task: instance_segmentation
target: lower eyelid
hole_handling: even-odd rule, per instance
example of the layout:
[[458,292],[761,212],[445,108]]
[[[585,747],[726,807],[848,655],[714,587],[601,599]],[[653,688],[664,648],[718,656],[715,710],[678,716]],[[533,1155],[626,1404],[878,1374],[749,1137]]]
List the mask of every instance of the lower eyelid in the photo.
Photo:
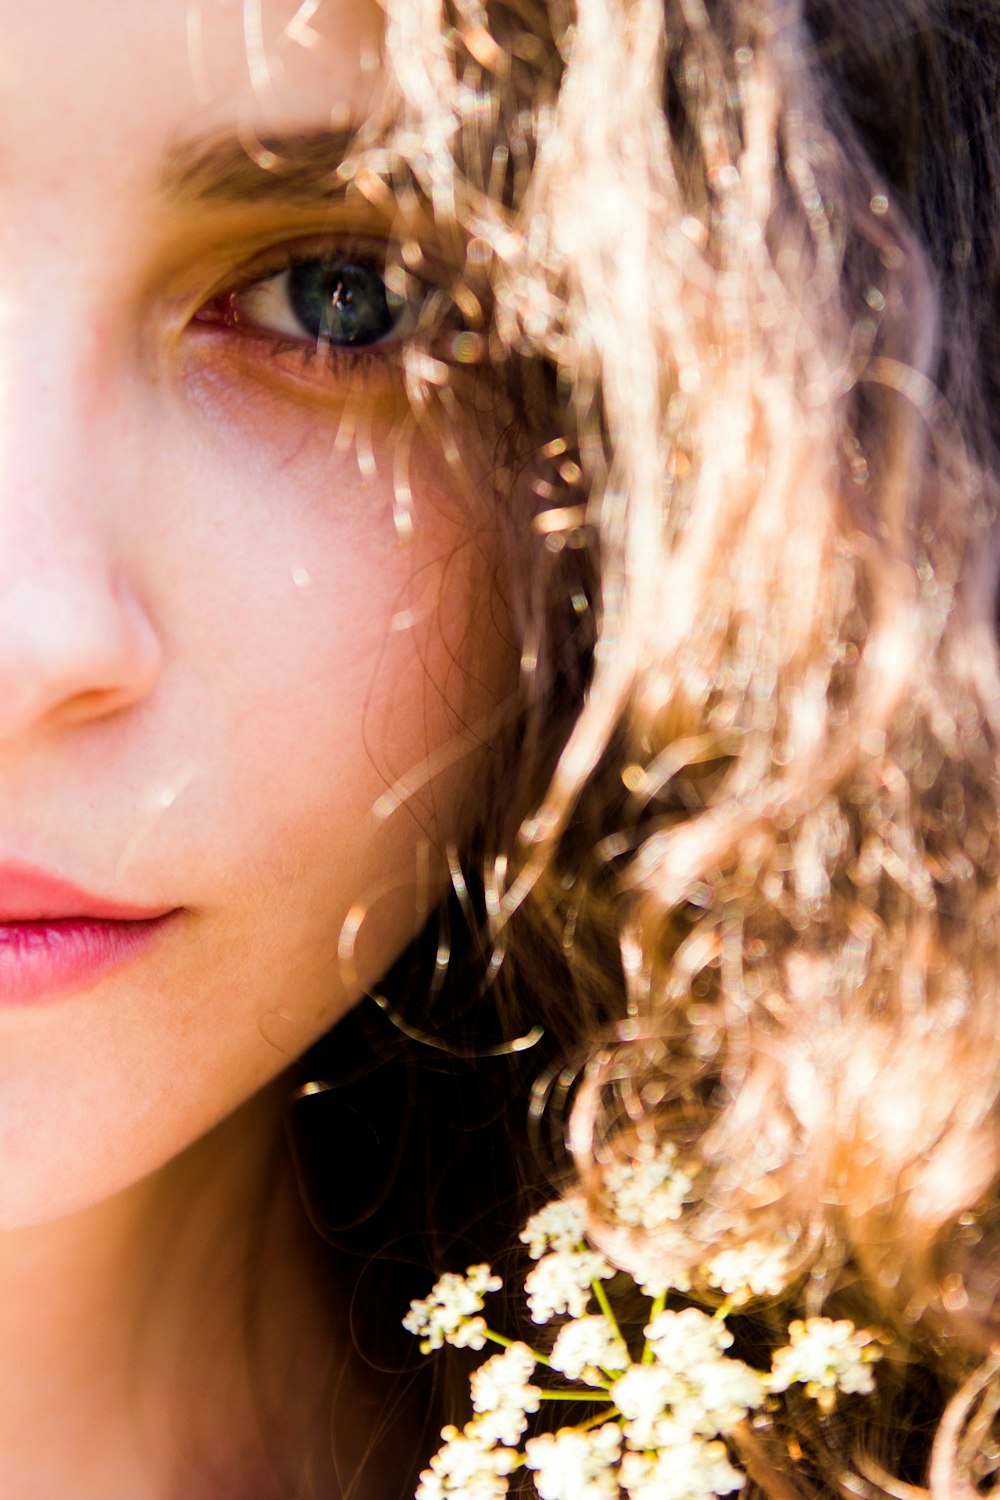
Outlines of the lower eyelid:
[[200,358],[209,356],[241,381],[251,379],[263,385],[270,385],[292,397],[311,397],[322,406],[361,393],[400,395],[404,387],[403,364],[399,345],[355,349],[317,346],[296,336],[289,337],[207,316],[195,319],[191,328]]

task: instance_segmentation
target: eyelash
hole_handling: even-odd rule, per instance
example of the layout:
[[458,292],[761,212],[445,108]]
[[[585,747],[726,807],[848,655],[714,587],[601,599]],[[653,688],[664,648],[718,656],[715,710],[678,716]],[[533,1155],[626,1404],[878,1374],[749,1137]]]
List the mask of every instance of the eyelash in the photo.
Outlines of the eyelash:
[[[392,329],[376,342],[353,344],[276,332],[242,315],[237,303],[304,266],[335,264],[337,260],[375,269],[384,285],[388,246],[384,243],[344,238],[286,245],[242,271],[235,281],[215,292],[195,313],[192,321],[207,329],[218,328],[252,346],[264,347],[263,359],[273,361],[292,355],[302,373],[321,363],[325,380],[349,379],[353,385],[368,386],[379,380],[401,384],[404,345],[421,323],[421,311],[435,291],[434,285],[407,275],[407,284],[417,290],[401,307],[400,314]],[[453,334],[467,325],[447,308],[425,335],[429,341],[451,321]],[[286,304],[292,307],[286,291]]]

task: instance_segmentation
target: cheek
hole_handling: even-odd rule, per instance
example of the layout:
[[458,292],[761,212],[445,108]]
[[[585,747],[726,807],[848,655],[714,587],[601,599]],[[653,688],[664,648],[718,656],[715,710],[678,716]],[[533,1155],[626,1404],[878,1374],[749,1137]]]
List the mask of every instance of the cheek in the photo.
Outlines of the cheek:
[[0,1158],[18,1165],[0,1180],[0,1223],[31,1222],[110,1195],[166,1162],[275,1076],[383,974],[421,924],[447,880],[444,846],[467,835],[517,661],[493,598],[494,544],[471,487],[460,487],[429,444],[414,446],[410,466],[415,511],[412,540],[400,542],[392,518],[392,420],[372,428],[373,474],[362,476],[354,451],[337,449],[334,426],[272,406],[239,410],[210,407],[211,421],[161,426],[132,477],[115,524],[132,583],[162,640],[163,673],[146,701],[73,741],[74,763],[51,764],[54,806],[75,806],[69,788],[93,785],[95,843],[106,869],[117,868],[122,893],[183,910],[182,921],[151,964],[122,974],[25,1025],[13,1017],[0,1050]]
[[[401,775],[410,756],[407,705],[416,706],[429,734],[443,715],[459,723],[510,685],[509,627],[492,605],[498,560],[492,517],[485,511],[483,475],[453,473],[431,442],[413,438],[412,419],[403,400],[389,397],[359,409],[346,403],[314,409],[217,367],[189,379],[188,396],[202,416],[202,441],[191,445],[180,479],[194,515],[156,540],[157,565],[166,579],[163,607],[172,611],[179,588],[196,597],[199,617],[219,642],[220,671],[227,660],[240,677],[235,696],[252,695],[263,713],[275,678],[298,687],[300,708],[316,713],[336,699],[339,723],[366,715],[373,721],[368,747],[391,777]],[[396,496],[406,493],[408,527],[396,525]],[[180,545],[176,566],[163,568],[164,549]],[[172,475],[183,435],[170,447]],[[273,708],[289,696],[280,688],[270,696]]]
[[414,885],[440,879],[441,852],[476,813],[468,791],[496,734],[496,714],[514,679],[514,654],[493,597],[494,545],[472,484],[466,493],[428,444],[413,444],[406,471],[413,503],[413,536],[401,541],[393,521],[393,469],[399,412],[375,413],[366,444],[372,460],[362,475],[355,447],[338,445],[336,423],[259,394],[251,408],[234,401],[226,382],[200,388],[208,435],[186,450],[170,526],[144,536],[149,586],[172,640],[179,703],[173,722],[188,763],[198,765],[182,814],[189,823],[192,805],[206,806],[206,817],[194,820],[206,870],[219,872],[232,901],[261,904],[289,882],[329,930],[360,904],[383,912],[365,931],[390,925],[404,935],[374,944],[366,975],[407,937],[431,896]]

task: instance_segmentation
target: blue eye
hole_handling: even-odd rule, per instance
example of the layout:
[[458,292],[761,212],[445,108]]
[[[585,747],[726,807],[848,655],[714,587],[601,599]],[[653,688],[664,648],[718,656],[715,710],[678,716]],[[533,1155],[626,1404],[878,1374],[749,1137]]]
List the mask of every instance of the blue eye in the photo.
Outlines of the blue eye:
[[340,346],[361,347],[378,344],[392,332],[400,315],[402,303],[388,292],[381,269],[370,262],[344,256],[308,260],[292,265],[286,273],[288,303],[309,339]]
[[195,315],[198,322],[214,322],[286,338],[307,346],[359,350],[396,342],[413,324],[416,312],[406,297],[389,290],[383,260],[354,251],[333,251],[289,259],[281,269],[213,299]]

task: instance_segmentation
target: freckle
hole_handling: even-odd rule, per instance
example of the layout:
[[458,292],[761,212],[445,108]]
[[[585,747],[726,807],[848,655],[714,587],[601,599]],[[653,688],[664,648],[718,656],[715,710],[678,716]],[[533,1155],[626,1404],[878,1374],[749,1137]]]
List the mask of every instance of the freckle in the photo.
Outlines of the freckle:
[[311,583],[311,578],[307,570],[303,566],[298,566],[292,570],[291,575],[292,580],[295,586],[300,589],[304,589],[309,587]]

